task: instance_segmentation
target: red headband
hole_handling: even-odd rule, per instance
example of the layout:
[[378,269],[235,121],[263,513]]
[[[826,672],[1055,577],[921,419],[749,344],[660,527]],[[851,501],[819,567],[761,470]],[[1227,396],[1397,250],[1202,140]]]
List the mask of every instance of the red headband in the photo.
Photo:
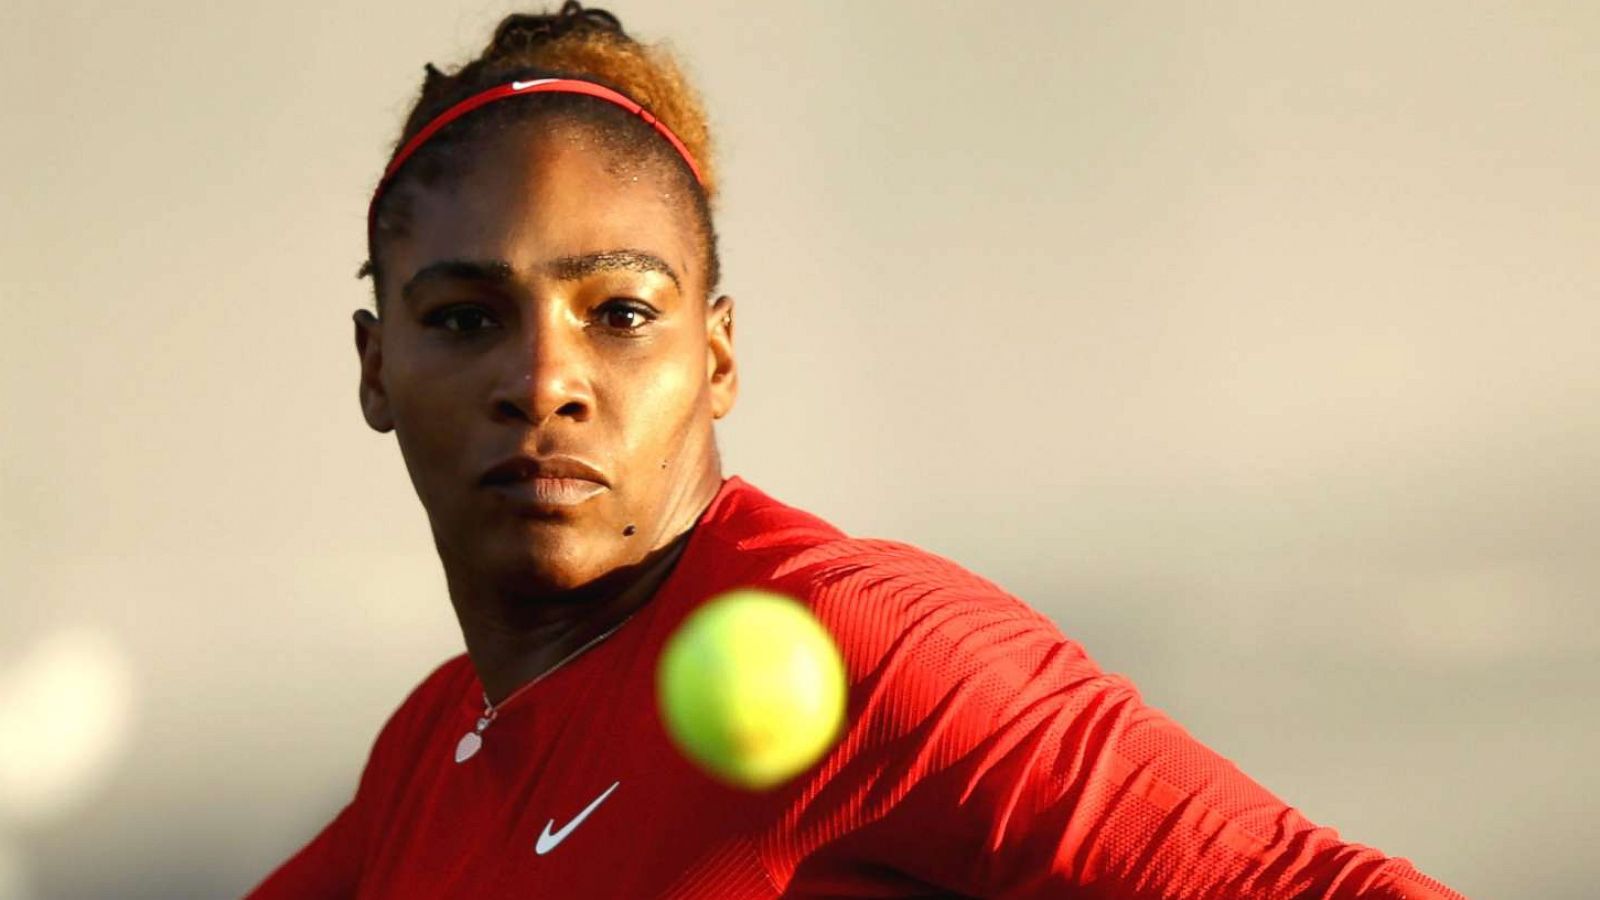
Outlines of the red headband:
[[577,79],[557,78],[543,78],[526,81],[515,81],[488,89],[455,104],[430,121],[398,151],[386,169],[369,205],[369,225],[375,212],[378,200],[404,162],[442,128],[464,115],[492,102],[513,96],[537,93],[570,93],[587,95],[609,101],[639,116],[665,138],[682,157],[701,186],[705,184],[704,176],[689,150],[669,127],[640,105],[621,93],[598,84]]

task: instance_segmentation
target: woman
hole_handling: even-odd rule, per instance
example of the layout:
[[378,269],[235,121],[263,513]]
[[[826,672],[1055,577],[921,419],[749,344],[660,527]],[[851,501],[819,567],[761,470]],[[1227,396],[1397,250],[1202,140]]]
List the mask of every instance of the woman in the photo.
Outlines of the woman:
[[[898,543],[855,539],[721,471],[712,425],[735,403],[734,301],[718,294],[713,174],[701,106],[668,56],[629,40],[613,16],[568,2],[557,14],[507,17],[480,58],[448,76],[432,67],[371,205],[368,245],[378,313],[355,313],[362,410],[372,429],[394,433],[430,523],[467,648],[424,680],[383,727],[351,804],[256,890],[254,897],[687,897],[860,896],[1457,898],[1409,866],[1310,823],[1141,700],[1129,681],[1103,672],[1045,618],[958,565]],[[816,767],[771,793],[743,793],[709,780],[671,748],[654,713],[654,667],[664,640],[700,600],[750,584],[802,599],[838,638],[851,677],[850,720],[840,744]]]

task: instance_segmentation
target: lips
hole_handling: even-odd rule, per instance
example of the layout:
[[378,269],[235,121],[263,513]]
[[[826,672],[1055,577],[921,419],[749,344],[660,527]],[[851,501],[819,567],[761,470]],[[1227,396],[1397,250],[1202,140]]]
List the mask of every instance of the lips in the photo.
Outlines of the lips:
[[575,507],[609,490],[609,482],[596,467],[576,457],[562,456],[539,457],[520,455],[502,461],[483,473],[479,480],[480,486],[496,494],[514,509],[543,518],[563,508]]
[[552,456],[540,457],[525,455],[517,455],[504,460],[485,471],[479,480],[480,486],[508,485],[535,480],[572,480],[589,482],[609,488],[609,481],[596,467],[578,458],[569,456]]

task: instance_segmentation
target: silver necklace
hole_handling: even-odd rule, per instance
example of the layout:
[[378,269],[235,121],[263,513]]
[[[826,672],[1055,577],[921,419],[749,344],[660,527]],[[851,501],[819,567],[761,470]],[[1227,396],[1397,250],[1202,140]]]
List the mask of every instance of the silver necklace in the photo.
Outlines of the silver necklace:
[[459,764],[474,756],[482,746],[482,736],[490,723],[496,719],[501,708],[586,651],[615,633],[633,617],[632,613],[611,628],[581,646],[548,669],[514,691],[497,705],[490,702],[485,691],[484,695],[485,711],[477,720],[474,729],[461,737],[455,748],[454,761]]

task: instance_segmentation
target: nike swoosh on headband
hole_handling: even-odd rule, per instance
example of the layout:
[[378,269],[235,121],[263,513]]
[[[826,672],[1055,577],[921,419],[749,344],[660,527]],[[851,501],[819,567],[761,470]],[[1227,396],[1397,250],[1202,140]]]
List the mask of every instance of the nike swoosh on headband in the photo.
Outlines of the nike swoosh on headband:
[[700,185],[705,186],[704,175],[689,149],[668,126],[639,104],[620,92],[596,83],[574,78],[546,78],[502,84],[473,95],[451,106],[426,124],[399,150],[386,168],[369,204],[369,228],[382,194],[405,162],[442,128],[465,115],[490,103],[510,97],[538,93],[565,93],[585,95],[611,102],[642,118],[669,142],[683,159]]

